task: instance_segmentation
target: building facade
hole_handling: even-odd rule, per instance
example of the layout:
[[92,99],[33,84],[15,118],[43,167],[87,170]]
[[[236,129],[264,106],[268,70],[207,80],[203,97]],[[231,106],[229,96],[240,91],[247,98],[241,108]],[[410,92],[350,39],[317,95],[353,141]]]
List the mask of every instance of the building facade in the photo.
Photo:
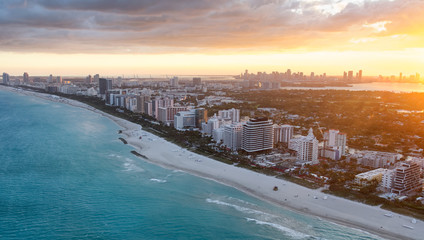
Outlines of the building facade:
[[99,94],[101,95],[105,95],[108,90],[112,89],[112,80],[107,79],[103,78],[99,78]]
[[318,163],[318,141],[314,136],[312,128],[311,128],[307,136],[302,136],[298,138],[294,138],[289,141],[289,149],[294,150],[297,152],[297,161],[305,163],[306,162],[312,162],[312,164],[314,164]]
[[275,124],[273,125],[274,137],[274,144],[281,143],[288,143],[293,136],[293,133],[294,127],[290,125],[279,125]]
[[226,110],[222,110],[218,111],[218,117],[224,119],[231,119],[232,122],[240,122],[240,111],[241,110],[232,108],[233,109]]
[[240,149],[241,148],[242,136],[243,127],[242,124],[238,123],[232,123],[234,124],[226,125],[224,127],[224,135],[223,140],[224,138],[224,144],[227,148],[233,150],[231,151],[236,151]]
[[420,177],[420,167],[414,162],[409,161],[401,164],[401,166],[395,169],[392,188],[391,192],[400,195],[405,195],[413,191],[417,191],[422,192],[422,181]]
[[248,120],[244,126],[243,124],[241,149],[249,153],[251,153],[260,151],[269,150],[273,148],[273,132],[272,121],[267,118],[259,118],[255,119]]

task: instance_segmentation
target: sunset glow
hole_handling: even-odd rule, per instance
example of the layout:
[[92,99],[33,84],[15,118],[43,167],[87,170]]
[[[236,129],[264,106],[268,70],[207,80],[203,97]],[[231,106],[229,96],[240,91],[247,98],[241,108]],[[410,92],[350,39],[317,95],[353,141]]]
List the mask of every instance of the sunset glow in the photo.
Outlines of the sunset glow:
[[17,0],[0,2],[0,22],[2,29],[0,40],[0,65],[3,71],[19,75],[25,70],[34,75],[49,75],[54,68],[55,74],[68,75],[83,75],[96,72],[107,75],[136,74],[237,74],[247,69],[251,71],[282,71],[288,68],[304,71],[326,72],[338,76],[346,69],[363,69],[366,75],[373,75],[424,72],[424,17],[421,12],[424,7],[424,2],[417,0],[369,0],[321,1],[317,0],[299,1],[260,1],[256,0],[234,1],[173,1],[169,0],[147,1],[130,1],[126,4],[117,4],[111,1],[58,1],[42,0],[26,1]]

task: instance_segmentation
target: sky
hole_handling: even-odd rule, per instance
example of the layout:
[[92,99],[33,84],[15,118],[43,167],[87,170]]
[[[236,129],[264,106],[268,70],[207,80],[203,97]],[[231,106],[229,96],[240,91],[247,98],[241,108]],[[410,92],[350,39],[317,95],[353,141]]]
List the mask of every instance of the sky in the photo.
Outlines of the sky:
[[251,72],[283,72],[287,70],[341,75],[345,71],[362,69],[365,75],[390,75],[424,73],[424,0],[113,0],[0,0],[0,71],[15,75],[27,72],[31,75],[85,75],[98,73],[102,75],[173,75],[239,74],[247,69]]

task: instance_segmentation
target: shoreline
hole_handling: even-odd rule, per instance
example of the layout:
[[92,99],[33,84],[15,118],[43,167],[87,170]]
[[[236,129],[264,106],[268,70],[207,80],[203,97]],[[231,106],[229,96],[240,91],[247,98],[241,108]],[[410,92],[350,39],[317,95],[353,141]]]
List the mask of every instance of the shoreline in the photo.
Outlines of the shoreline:
[[[41,98],[47,100],[62,103],[92,111],[110,119],[121,128],[125,139],[134,149],[149,158],[141,160],[166,168],[182,170],[190,174],[217,182],[237,189],[250,195],[273,204],[299,213],[324,219],[337,224],[360,230],[386,238],[393,239],[418,239],[424,235],[424,222],[419,220],[414,224],[410,223],[413,218],[394,213],[392,218],[384,216],[388,211],[375,206],[371,206],[323,193],[319,190],[309,189],[282,179],[279,179],[249,170],[220,162],[198,154],[191,152],[142,129],[140,125],[128,121],[108,114],[81,102],[48,94],[15,89],[15,88],[0,86],[3,90]],[[414,230],[403,227],[403,225],[413,226]],[[273,186],[278,186],[278,191],[273,190]]]

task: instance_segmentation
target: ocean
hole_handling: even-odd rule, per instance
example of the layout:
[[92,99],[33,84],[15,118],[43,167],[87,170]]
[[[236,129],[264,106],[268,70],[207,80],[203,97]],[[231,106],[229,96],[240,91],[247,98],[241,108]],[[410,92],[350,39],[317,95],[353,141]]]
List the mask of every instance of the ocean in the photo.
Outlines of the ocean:
[[335,224],[312,216],[304,215],[276,206],[253,197],[233,188],[177,170],[166,169],[144,161],[129,152],[133,149],[119,140],[118,126],[107,118],[87,110],[41,99],[0,90],[0,239],[332,239],[381,239],[376,236],[362,231]]

